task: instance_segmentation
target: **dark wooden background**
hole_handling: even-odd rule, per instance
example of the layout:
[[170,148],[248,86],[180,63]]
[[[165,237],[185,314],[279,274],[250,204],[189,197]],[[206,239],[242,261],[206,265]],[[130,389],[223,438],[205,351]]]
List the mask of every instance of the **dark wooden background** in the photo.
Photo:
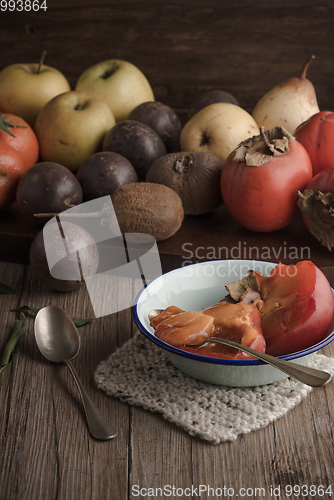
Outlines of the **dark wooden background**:
[[334,37],[334,1],[308,0],[260,0],[210,1],[116,0],[46,0],[47,12],[0,13],[0,24],[2,45],[0,68],[15,62],[37,62],[43,49],[47,51],[46,63],[62,71],[73,87],[83,70],[100,61],[111,58],[121,58],[132,62],[144,72],[153,87],[156,99],[170,105],[182,113],[190,106],[195,96],[204,91],[219,88],[233,93],[245,109],[251,111],[259,98],[273,86],[287,78],[298,75],[304,62],[313,53],[316,57],[309,69],[308,75],[315,87],[321,109],[333,109],[334,75],[333,55]]

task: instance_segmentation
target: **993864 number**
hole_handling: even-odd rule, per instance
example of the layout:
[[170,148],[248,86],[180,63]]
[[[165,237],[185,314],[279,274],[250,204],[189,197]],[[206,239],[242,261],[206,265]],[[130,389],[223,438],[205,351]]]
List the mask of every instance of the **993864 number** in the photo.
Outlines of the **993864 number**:
[[303,484],[305,485],[286,485],[285,489],[285,493],[287,497],[296,497],[300,498],[301,497],[314,498],[314,497],[318,498],[326,496],[327,497],[332,497],[333,492],[332,491],[332,485],[327,486],[319,485],[309,485]]
[[20,12],[22,11],[27,12],[32,11],[36,12],[40,10],[47,10],[46,0],[0,0],[0,11],[4,12],[7,11],[13,12],[14,11]]

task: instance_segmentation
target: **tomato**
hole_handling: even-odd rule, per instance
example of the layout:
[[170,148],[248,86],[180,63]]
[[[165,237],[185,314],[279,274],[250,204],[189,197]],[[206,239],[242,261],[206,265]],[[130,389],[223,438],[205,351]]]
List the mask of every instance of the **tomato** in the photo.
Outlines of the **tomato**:
[[296,128],[294,135],[296,140],[304,146],[310,157],[313,169],[313,175],[317,174],[323,170],[328,168],[334,166],[333,152],[334,146],[334,112],[326,111],[322,111],[315,114]]
[[305,349],[321,341],[326,334],[333,318],[334,308],[334,298],[329,282],[321,270],[310,261],[302,261],[293,266],[278,264],[272,271],[269,277],[257,274],[258,287],[263,303],[259,308],[262,329],[266,344],[266,352],[275,356],[287,354]]
[[0,129],[0,142],[5,142],[18,152],[24,164],[25,170],[29,169],[32,166],[37,163],[39,156],[39,146],[36,135],[31,127],[20,117],[10,114],[1,114],[2,120],[9,130],[15,137],[10,135],[4,131]]
[[221,302],[199,311],[184,311],[174,306],[167,308],[150,323],[155,329],[155,336],[165,342],[186,351],[205,356],[226,359],[254,359],[252,356],[234,348],[217,343],[209,343],[199,348],[189,347],[185,344],[199,343],[211,337],[219,337],[228,339],[265,353],[266,344],[262,333],[259,313],[257,308],[252,304],[239,303],[229,304]]
[[15,201],[16,191],[17,185],[25,169],[24,165],[17,151],[5,142],[0,142],[0,210],[7,208]]
[[298,205],[302,213],[305,224],[313,236],[314,236],[330,251],[334,249],[334,166],[321,171],[314,176],[303,192],[298,192],[299,196]]
[[[268,149],[263,140],[258,136],[242,143],[235,151],[231,153],[225,162],[221,174],[221,189],[224,202],[229,212],[236,221],[244,227],[252,231],[267,232],[283,228],[290,224],[298,212],[297,202],[298,198],[297,189],[303,190],[312,178],[312,167],[310,159],[304,147],[289,134],[288,148],[279,156],[274,156]],[[253,159],[259,157],[258,151],[265,154],[267,162],[252,167]],[[266,136],[272,134],[274,138],[279,137],[274,128],[266,132]],[[280,137],[285,136],[285,130],[281,129]],[[269,143],[273,145],[273,139]]]

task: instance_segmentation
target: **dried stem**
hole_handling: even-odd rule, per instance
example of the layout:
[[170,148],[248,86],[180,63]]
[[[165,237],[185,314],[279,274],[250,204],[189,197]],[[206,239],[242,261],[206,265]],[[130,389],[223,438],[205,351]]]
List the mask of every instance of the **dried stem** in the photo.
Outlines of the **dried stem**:
[[306,62],[304,65],[304,66],[299,77],[300,79],[304,79],[306,78],[306,74],[309,66],[312,60],[316,58],[315,57],[313,54]]
[[268,148],[270,148],[270,144],[267,136],[265,133],[265,129],[264,126],[261,126],[260,128],[260,132],[263,139],[263,141]]
[[57,213],[38,213],[34,214],[34,217],[42,218],[43,217],[57,217],[61,214],[61,217],[71,217],[69,218],[76,217],[80,217],[78,218],[87,217],[92,218],[101,217],[102,213],[102,211],[98,211],[100,212],[82,213],[76,213],[68,214],[63,212]]
[[40,59],[38,68],[37,69],[36,74],[39,74],[41,70],[43,64],[47,53],[46,51],[43,51]]

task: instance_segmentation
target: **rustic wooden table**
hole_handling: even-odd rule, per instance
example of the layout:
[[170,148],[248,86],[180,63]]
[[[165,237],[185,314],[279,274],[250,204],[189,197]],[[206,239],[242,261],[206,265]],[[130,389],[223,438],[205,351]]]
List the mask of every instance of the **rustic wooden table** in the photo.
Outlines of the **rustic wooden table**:
[[[83,410],[74,381],[65,365],[54,365],[45,360],[39,352],[33,336],[33,319],[29,318],[29,331],[20,342],[9,366],[0,377],[0,429],[1,435],[0,468],[1,500],[58,498],[66,500],[123,499],[144,498],[154,491],[148,488],[180,487],[174,498],[187,498],[191,487],[232,488],[235,494],[223,498],[234,498],[240,488],[248,488],[247,498],[275,498],[273,488],[280,487],[282,492],[287,485],[323,485],[327,487],[334,483],[333,421],[334,417],[334,382],[315,390],[301,403],[282,418],[263,429],[216,446],[189,435],[157,414],[129,405],[107,395],[96,387],[94,373],[98,364],[134,335],[136,331],[129,308],[81,326],[82,348],[74,363],[85,387],[100,409],[118,430],[118,436],[110,442],[98,442],[88,432]],[[72,317],[94,318],[88,294],[84,286],[77,291],[69,293],[52,292],[31,275],[30,265],[0,262],[0,282],[8,284],[18,291],[12,295],[0,295],[0,350],[4,346],[13,328],[16,314],[10,310],[25,305],[38,308],[51,304],[59,305]],[[114,293],[115,301],[122,305],[132,291],[125,279]],[[172,266],[176,256],[161,254],[166,265]],[[322,267],[334,286],[333,268]],[[334,357],[334,346],[325,348],[322,352]],[[185,239],[191,225],[187,220],[182,233]],[[212,494],[202,492],[202,498],[212,498]],[[310,256],[316,261],[317,253]],[[196,490],[191,498],[197,498]]]
[[[134,335],[136,329],[129,309],[93,321],[80,329],[83,347],[73,363],[92,399],[118,430],[117,438],[109,442],[98,442],[90,436],[75,384],[65,365],[53,365],[42,358],[33,338],[33,319],[29,318],[29,331],[20,342],[10,365],[0,376],[0,500],[106,500],[120,500],[151,497],[158,498],[149,488],[170,487],[172,498],[198,498],[200,486],[225,489],[225,498],[267,498],[302,498],[302,494],[287,496],[284,492],[287,485],[332,486],[332,493],[320,494],[316,498],[331,498],[334,494],[334,449],[333,444],[334,382],[316,390],[284,417],[260,430],[216,446],[189,435],[157,414],[121,402],[96,389],[94,373],[98,364]],[[0,5],[1,68],[13,63],[38,61],[43,49],[47,51],[46,63],[64,72],[73,89],[80,74],[89,66],[109,58],[127,59],[139,67],[149,79],[157,99],[173,107],[184,121],[194,98],[205,91],[219,88],[234,94],[245,109],[250,112],[259,98],[276,84],[298,73],[310,54],[317,55],[307,74],[315,86],[321,110],[333,108],[333,79],[334,11],[331,3],[318,0],[274,0],[270,2],[237,0],[233,2],[141,0],[122,1],[108,0],[46,0],[47,10],[29,10],[29,2],[6,3],[13,11],[4,12],[5,1]],[[334,286],[333,255],[316,243],[299,220],[290,227],[267,237],[245,232],[223,213],[189,219],[178,234],[159,245],[164,271],[190,260],[247,257],[293,263],[301,257],[314,259]],[[16,295],[0,295],[0,350],[6,344],[14,325],[15,313],[10,310],[23,305],[35,307],[56,304],[72,316],[91,317],[92,309],[86,289],[64,294],[50,291],[31,275],[27,250],[38,229],[17,218],[15,209],[0,214],[0,280],[16,289]],[[130,294],[126,285],[114,291],[120,305]],[[326,347],[323,353],[334,357],[334,347]],[[216,498],[211,491],[201,494],[201,498]],[[28,7],[19,12],[19,3]]]

